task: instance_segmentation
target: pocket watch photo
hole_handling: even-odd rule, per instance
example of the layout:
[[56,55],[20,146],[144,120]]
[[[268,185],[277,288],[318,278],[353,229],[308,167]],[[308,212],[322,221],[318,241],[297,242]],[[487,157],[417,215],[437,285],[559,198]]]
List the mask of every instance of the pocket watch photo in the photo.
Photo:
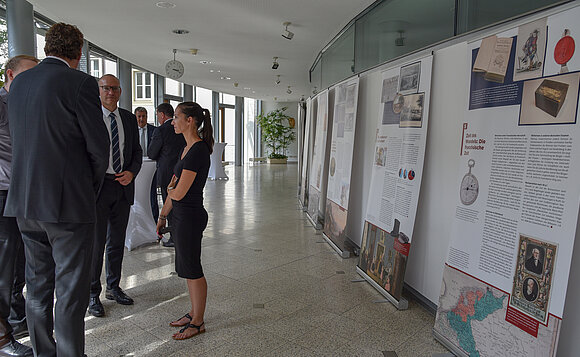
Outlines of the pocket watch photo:
[[461,202],[465,205],[469,205],[473,204],[476,200],[478,196],[479,188],[479,184],[477,179],[471,172],[471,171],[475,164],[475,160],[469,158],[468,162],[469,172],[465,174],[462,180],[460,188],[460,198]]

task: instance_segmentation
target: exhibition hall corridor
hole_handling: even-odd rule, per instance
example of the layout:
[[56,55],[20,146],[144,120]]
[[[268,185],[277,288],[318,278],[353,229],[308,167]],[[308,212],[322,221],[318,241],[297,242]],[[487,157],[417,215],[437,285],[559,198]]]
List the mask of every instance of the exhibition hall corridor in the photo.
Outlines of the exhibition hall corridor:
[[[184,341],[173,341],[171,335],[178,330],[167,323],[184,315],[190,308],[185,281],[174,274],[174,256],[172,249],[157,245],[145,245],[125,254],[121,287],[136,301],[133,306],[120,305],[101,296],[106,312],[105,318],[86,317],[86,352],[88,356],[371,356],[383,357],[385,351],[394,351],[399,356],[429,356],[447,351],[431,335],[434,317],[411,299],[407,311],[398,311],[389,303],[373,303],[384,298],[366,282],[352,283],[352,279],[360,278],[354,269],[358,258],[341,259],[314,229],[297,205],[297,165],[261,165],[238,167],[228,166],[229,181],[208,181],[205,190],[205,206],[209,214],[209,224],[203,237],[202,262],[208,283],[208,298],[205,318],[206,333]],[[29,344],[27,337],[19,341]]]

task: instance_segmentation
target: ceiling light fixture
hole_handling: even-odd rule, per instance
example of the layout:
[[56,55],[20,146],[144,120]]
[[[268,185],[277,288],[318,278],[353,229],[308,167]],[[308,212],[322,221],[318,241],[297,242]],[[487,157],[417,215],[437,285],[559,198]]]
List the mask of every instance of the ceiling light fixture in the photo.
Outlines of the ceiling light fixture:
[[173,3],[162,1],[156,3],[156,6],[160,8],[173,8],[177,6]]
[[187,34],[191,31],[184,29],[175,29],[171,31],[175,34],[181,35],[186,34]]
[[233,86],[237,88],[239,84],[238,82],[234,82],[233,85]]
[[231,80],[231,77],[225,76],[221,76],[220,79],[223,80]]
[[198,54],[198,49],[194,48],[190,48],[192,49],[189,49],[190,54],[195,56],[196,55]]
[[280,75],[277,75],[277,79],[275,80],[275,84],[278,85],[281,83],[280,79]]
[[283,26],[285,26],[285,30],[283,31],[282,36],[283,37],[289,40],[290,40],[294,37],[294,33],[288,30],[288,26],[292,23],[290,22],[285,22],[284,21]]
[[291,86],[288,86],[288,88],[286,92],[288,93],[286,94],[292,94]]
[[277,63],[278,57],[273,57],[273,62],[272,69],[274,70],[278,69],[279,65],[278,61]]
[[[211,64],[213,62],[206,60],[200,60],[199,63],[201,64],[205,64],[203,65],[207,64]],[[209,70],[212,71],[214,70]]]
[[249,87],[244,87],[244,90],[251,90],[251,88]]

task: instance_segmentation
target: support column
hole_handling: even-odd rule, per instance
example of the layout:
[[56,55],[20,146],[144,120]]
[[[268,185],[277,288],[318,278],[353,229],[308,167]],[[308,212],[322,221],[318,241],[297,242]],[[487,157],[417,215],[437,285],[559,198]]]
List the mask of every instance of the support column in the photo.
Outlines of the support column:
[[244,144],[243,140],[244,116],[244,98],[236,95],[235,100],[235,166],[242,166],[243,160],[243,150]]
[[[164,102],[165,84],[165,77],[164,77],[160,75],[154,74],[154,83],[155,91],[154,104],[156,109],[160,104]],[[155,126],[159,125],[156,114],[155,112]]]
[[213,91],[212,92],[212,124],[214,131],[214,136],[215,142],[220,142],[219,131],[219,92]]
[[119,102],[119,107],[123,108],[132,112],[132,68],[131,63],[119,58],[118,61],[118,77],[120,81],[120,85],[122,89],[121,96]]
[[194,94],[193,87],[192,85],[184,84],[183,87],[183,101],[187,102],[188,101],[194,101]]
[[[262,150],[262,143],[261,128],[258,124],[258,123],[257,119],[254,126],[254,149],[255,157],[263,157],[264,155],[263,151]],[[257,116],[262,114],[262,106],[263,102],[262,100],[258,100],[257,102],[255,115]]]
[[24,0],[6,0],[6,14],[8,38],[8,45],[9,57],[13,57],[17,55],[25,55],[36,56],[35,49],[34,13],[33,10],[33,6],[28,2]]

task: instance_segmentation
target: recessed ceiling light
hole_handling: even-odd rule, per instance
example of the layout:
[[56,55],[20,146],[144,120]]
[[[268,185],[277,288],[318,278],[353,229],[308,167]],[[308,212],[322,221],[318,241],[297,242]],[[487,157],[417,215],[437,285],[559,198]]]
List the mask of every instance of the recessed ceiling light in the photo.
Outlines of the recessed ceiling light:
[[249,87],[244,87],[244,90],[251,90],[251,88]]
[[205,60],[200,60],[199,63],[202,64],[211,64],[211,61]]
[[161,1],[156,3],[156,6],[160,8],[172,8],[176,7],[176,5],[172,3],[163,1]]
[[191,31],[184,29],[175,29],[171,31],[175,34],[179,34],[179,35],[183,34],[187,34]]
[[222,80],[230,80],[231,78],[232,77],[222,76],[219,78]]

